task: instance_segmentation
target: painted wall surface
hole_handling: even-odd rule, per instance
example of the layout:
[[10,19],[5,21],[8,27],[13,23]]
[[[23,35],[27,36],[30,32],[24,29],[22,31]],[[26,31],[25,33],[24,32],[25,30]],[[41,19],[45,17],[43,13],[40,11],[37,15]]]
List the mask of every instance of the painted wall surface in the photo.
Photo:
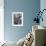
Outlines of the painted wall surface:
[[4,41],[4,2],[3,1],[5,0],[0,0],[0,42]]
[[[4,37],[5,35],[4,39],[8,41],[17,41],[21,38],[25,36],[27,33],[31,31],[32,27],[32,19],[33,21],[34,17],[36,17],[36,16],[35,12],[39,11],[40,7],[40,0],[4,0]],[[24,15],[24,25],[22,27],[18,27],[12,26],[12,13],[13,11],[18,12],[23,12],[24,13],[23,17]]]
[[[46,10],[43,12],[42,18],[43,16],[43,21],[44,22],[40,21],[40,25],[45,26],[46,28]],[[40,0],[40,7],[41,11],[44,9],[46,9],[46,4],[46,0]]]

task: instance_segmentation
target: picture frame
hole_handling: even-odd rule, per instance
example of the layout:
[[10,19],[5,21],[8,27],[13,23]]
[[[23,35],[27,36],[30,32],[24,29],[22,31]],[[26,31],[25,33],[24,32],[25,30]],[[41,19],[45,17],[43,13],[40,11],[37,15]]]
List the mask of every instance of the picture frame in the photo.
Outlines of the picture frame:
[[23,26],[23,12],[12,12],[12,26]]

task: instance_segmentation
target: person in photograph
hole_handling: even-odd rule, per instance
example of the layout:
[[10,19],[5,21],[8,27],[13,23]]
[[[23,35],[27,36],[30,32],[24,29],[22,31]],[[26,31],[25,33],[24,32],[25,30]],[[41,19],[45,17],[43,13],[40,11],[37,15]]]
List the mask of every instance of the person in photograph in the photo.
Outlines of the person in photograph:
[[14,24],[21,24],[21,15],[20,14],[16,15],[14,13]]

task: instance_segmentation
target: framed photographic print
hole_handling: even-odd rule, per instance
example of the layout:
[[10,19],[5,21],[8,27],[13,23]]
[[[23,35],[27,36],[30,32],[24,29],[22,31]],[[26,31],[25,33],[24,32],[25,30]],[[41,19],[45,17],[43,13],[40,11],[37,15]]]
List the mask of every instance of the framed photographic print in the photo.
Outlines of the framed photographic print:
[[12,26],[23,26],[23,12],[12,12]]

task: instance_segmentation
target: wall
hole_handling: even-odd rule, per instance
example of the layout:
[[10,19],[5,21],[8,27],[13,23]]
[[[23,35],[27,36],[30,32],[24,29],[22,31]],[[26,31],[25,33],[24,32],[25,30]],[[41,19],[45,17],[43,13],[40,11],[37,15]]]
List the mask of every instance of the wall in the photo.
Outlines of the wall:
[[5,0],[0,0],[0,42],[4,41],[4,4],[3,1]]
[[[36,14],[34,14],[40,10],[40,0],[4,0],[4,39],[8,41],[17,41],[21,38],[25,36],[27,33],[31,31],[32,27],[32,21],[35,16],[36,18]],[[24,13],[24,26],[20,27],[16,27],[12,26],[12,14],[11,14],[13,11],[18,12],[19,12],[19,11]]]
[[[41,20],[40,25],[41,25],[46,27],[46,19],[45,21],[46,17],[46,10],[43,12],[42,18],[43,16],[43,23]],[[46,9],[46,4],[46,0],[40,0],[40,7],[41,11],[44,9]]]

